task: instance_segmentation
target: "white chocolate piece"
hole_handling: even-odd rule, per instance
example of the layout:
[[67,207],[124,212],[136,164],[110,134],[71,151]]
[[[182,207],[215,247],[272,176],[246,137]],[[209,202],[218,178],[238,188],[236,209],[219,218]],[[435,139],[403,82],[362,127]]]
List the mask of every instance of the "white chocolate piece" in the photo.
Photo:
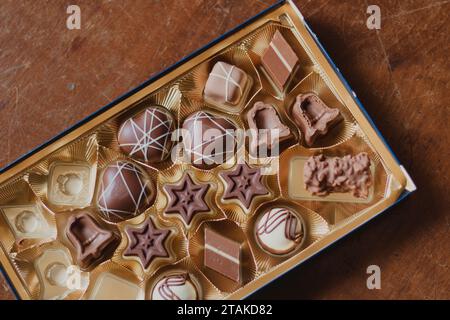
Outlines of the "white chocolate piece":
[[184,274],[175,274],[166,276],[159,280],[155,286],[152,293],[152,300],[198,300],[198,294],[196,287],[190,278],[188,274]]
[[55,286],[63,287],[67,287],[68,273],[67,267],[61,263],[57,262],[52,264],[47,268],[46,273],[46,278],[49,283]]
[[24,239],[37,239],[56,238],[56,229],[50,227],[43,214],[41,207],[34,205],[20,205],[18,206],[10,206],[0,207],[0,211],[5,217],[16,240],[16,241],[20,241]]
[[69,289],[68,275],[67,270],[72,264],[70,255],[68,250],[60,249],[47,249],[34,263],[35,268],[40,284],[40,299],[47,300],[58,300],[63,299],[75,289]]
[[55,162],[50,165],[50,172],[48,178],[48,199],[50,203],[54,205],[67,207],[82,208],[90,205],[93,197],[95,185],[96,167],[86,163],[76,163]]
[[58,186],[61,192],[69,196],[75,196],[81,193],[81,192],[83,188],[83,182],[82,178],[78,175],[73,173],[68,173],[70,174],[62,175],[58,176],[57,180],[58,184]]
[[296,249],[304,237],[302,222],[300,218],[291,210],[284,208],[273,208],[263,214],[257,222],[255,228],[256,237],[261,247],[270,253],[277,255],[281,255],[286,254]]
[[144,300],[144,291],[136,284],[115,275],[111,273],[106,272],[101,274],[97,279],[95,283],[91,293],[88,298],[90,300]]
[[16,216],[15,221],[15,223],[16,229],[25,234],[30,234],[35,232],[40,227],[41,221],[40,217],[35,212],[27,210],[25,210]]

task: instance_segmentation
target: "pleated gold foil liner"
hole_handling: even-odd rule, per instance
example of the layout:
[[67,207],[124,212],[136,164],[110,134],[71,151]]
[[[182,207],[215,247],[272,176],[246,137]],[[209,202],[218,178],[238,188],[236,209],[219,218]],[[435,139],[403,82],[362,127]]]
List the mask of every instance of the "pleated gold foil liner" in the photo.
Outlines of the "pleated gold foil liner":
[[[97,141],[95,135],[91,135],[65,146],[59,150],[51,154],[35,166],[30,169],[28,179],[30,185],[35,194],[41,199],[43,203],[53,211],[58,212],[83,208],[91,205],[94,193],[97,169],[98,147]],[[89,182],[83,184],[80,194],[84,194],[83,199],[74,199],[62,193],[59,178],[68,176],[58,174],[58,166],[64,166],[68,169],[62,169],[61,173],[72,174],[72,171],[79,169],[79,174]]]
[[[246,236],[240,227],[234,222],[230,220],[220,220],[222,221],[205,222],[201,224],[197,231],[189,241],[189,255],[196,266],[223,294],[231,293],[252,280],[256,277],[257,269],[252,250],[249,244]],[[209,268],[204,265],[204,234],[205,228],[209,228],[234,241],[241,243],[241,283],[236,282]]]
[[[173,116],[175,123],[174,127],[178,128],[178,121],[181,102],[182,94],[177,84],[172,84],[174,85],[166,86],[137,103],[129,108],[123,113],[119,115],[105,124],[99,127],[96,133],[99,145],[106,147],[122,154],[117,138],[121,124],[128,119],[138,114],[148,107],[155,106],[161,107],[169,111]],[[164,170],[172,165],[171,155],[168,158],[159,163],[147,163],[137,159],[133,159],[138,163],[144,166],[151,167],[160,170]]]
[[[179,82],[181,91],[183,92],[183,96],[196,101],[205,101],[210,107],[224,112],[237,114],[243,110],[248,103],[262,88],[260,76],[247,53],[244,46],[235,45],[221,53],[195,67],[186,75],[181,78]],[[237,105],[227,104],[221,104],[214,101],[203,96],[203,91],[210,73],[214,65],[218,62],[225,62],[241,69],[247,74],[249,81],[243,89],[241,98]]]
[[[352,215],[370,207],[382,200],[386,194],[389,175],[384,166],[379,156],[371,147],[364,135],[358,128],[353,137],[345,142],[333,147],[321,149],[306,149],[300,146],[291,148],[287,150],[281,155],[280,162],[280,183],[282,195],[288,199],[301,201],[302,205],[322,215],[331,224],[336,224],[340,221]],[[367,152],[371,161],[371,165],[373,184],[370,188],[370,194],[367,199],[357,198],[345,193],[332,193],[331,195],[323,197],[313,196],[306,190],[303,183],[303,174],[302,159],[321,153],[330,157],[342,157],[349,154],[355,155],[361,152]]]
[[[172,225],[177,225],[179,229],[183,231],[189,239],[203,221],[211,221],[223,219],[225,216],[222,210],[216,202],[215,196],[218,190],[219,182],[217,178],[217,168],[210,171],[197,169],[187,164],[182,163],[178,163],[170,168],[160,173],[158,183],[158,192],[155,205],[156,211],[161,218]],[[176,213],[166,213],[165,211],[169,204],[170,194],[165,190],[168,186],[177,185],[186,177],[186,174],[190,176],[195,184],[200,185],[208,184],[208,189],[205,196],[205,200],[210,210],[206,212],[198,212],[192,219],[188,225],[181,215]]]
[[[97,180],[101,181],[104,171],[108,165],[116,161],[122,161],[131,163],[140,169],[144,176],[146,180],[151,182],[154,186],[154,193],[157,194],[157,189],[158,171],[152,167],[141,164],[143,163],[138,163],[134,160],[120,153],[115,150],[100,146],[99,149],[98,165],[98,169]],[[94,195],[93,206],[97,209],[99,208],[98,203],[99,191],[99,182],[97,185]],[[111,221],[108,220],[102,216],[101,216],[103,220],[107,223],[116,223],[120,222],[119,220]],[[155,206],[153,204],[147,208],[147,210]]]
[[[309,209],[304,207],[298,202],[289,201],[282,198],[280,198],[273,201],[265,203],[258,207],[250,219],[244,230],[246,235],[249,240],[249,244],[254,254],[256,263],[259,271],[262,272],[267,272],[272,268],[294,256],[313,243],[329,233],[330,229],[328,223],[317,213]],[[288,254],[282,255],[278,255],[272,254],[265,250],[260,246],[256,237],[255,225],[264,213],[276,207],[286,208],[294,212],[302,221],[304,235],[297,248]]]
[[[187,240],[182,231],[178,226],[167,222],[159,218],[154,208],[148,210],[143,214],[130,220],[119,223],[118,225],[121,235],[121,242],[115,252],[112,261],[131,271],[138,276],[141,280],[148,276],[150,276],[160,268],[166,265],[175,263],[181,260],[187,256]],[[156,229],[170,230],[170,233],[164,242],[164,246],[166,249],[169,257],[157,257],[151,262],[147,268],[142,263],[138,257],[123,255],[129,246],[130,240],[126,232],[127,228],[139,228],[145,224],[149,218]]]
[[[56,240],[21,252],[16,255],[13,260],[13,264],[19,273],[32,299],[57,300],[64,299],[71,300],[80,299],[86,289],[89,282],[89,274],[80,271],[71,258],[69,250]],[[56,278],[62,274],[52,273],[52,268],[59,267],[66,267],[66,277],[62,277],[59,283],[54,281],[59,279],[51,278],[53,274]]]
[[[245,153],[243,158],[235,157],[235,165],[224,170],[217,171],[216,174],[220,182],[216,195],[216,201],[221,209],[225,214],[228,219],[235,221],[238,225],[242,226],[246,224],[249,218],[249,217],[260,204],[278,197],[280,193],[278,182],[278,177],[276,172],[267,172],[266,169],[270,169],[270,164],[256,161],[256,159],[251,160],[248,154]],[[226,182],[222,177],[220,173],[235,170],[238,164],[244,164],[244,163],[253,168],[260,168],[262,175],[262,182],[269,192],[267,195],[259,195],[253,198],[249,208],[247,208],[237,199],[233,199],[227,200],[223,199],[226,186]]]
[[82,298],[84,300],[144,300],[145,296],[144,282],[140,279],[130,270],[122,266],[111,261],[106,261],[93,270],[90,274],[90,284]]
[[191,259],[188,257],[172,265],[168,265],[158,270],[146,283],[146,300],[152,300],[152,293],[155,287],[160,280],[166,276],[173,274],[182,273],[188,273],[191,281],[193,282],[198,291],[198,300],[216,300],[223,299],[223,295],[207,278],[195,265]]
[[[69,211],[60,213],[56,216],[56,223],[58,231],[58,235],[57,238],[59,242],[69,249],[71,255],[74,262],[77,263],[77,253],[75,248],[67,236],[68,220],[74,215],[82,213],[85,213],[92,217],[97,224],[103,229],[113,232],[116,237],[116,248],[119,243],[121,236],[120,232],[116,225],[110,223],[106,223],[101,217],[101,216],[94,207],[88,207],[90,208],[81,209],[73,211]],[[111,259],[113,255],[115,250],[111,250],[113,251],[109,252],[99,260],[94,262],[88,269],[82,271],[90,271],[94,269],[97,265],[107,260]]]
[[[323,77],[319,73],[313,72],[308,75],[308,76],[298,83],[286,97],[284,101],[284,108],[293,122],[292,111],[296,98],[299,94],[314,93],[330,108],[337,108],[340,112],[343,118],[343,121],[341,121],[330,129],[326,135],[317,138],[312,147],[313,148],[322,148],[335,146],[346,141],[355,133],[357,126],[355,119],[350,112],[333,92],[327,84]],[[306,147],[303,136],[302,145]],[[300,135],[301,131],[297,129]]]
[[[33,192],[23,177],[19,177],[0,187],[0,240],[7,253],[16,253],[37,245],[54,240],[56,238],[57,230],[53,213],[47,209]],[[20,216],[31,215],[38,218],[38,225],[33,227],[38,229],[26,231],[27,226],[22,226],[20,220]]]
[[[252,33],[243,41],[248,51],[248,54],[261,76],[262,87],[271,95],[280,100],[284,99],[286,93],[292,90],[293,86],[306,77],[314,68],[314,64],[310,57],[301,44],[299,40],[299,35],[295,29],[285,24],[279,22],[271,21],[266,24]],[[268,47],[276,31],[280,32],[294,51],[299,59],[297,66],[292,72],[291,77],[286,84],[284,90],[280,91],[274,83],[269,74],[263,69],[261,62],[261,58]]]

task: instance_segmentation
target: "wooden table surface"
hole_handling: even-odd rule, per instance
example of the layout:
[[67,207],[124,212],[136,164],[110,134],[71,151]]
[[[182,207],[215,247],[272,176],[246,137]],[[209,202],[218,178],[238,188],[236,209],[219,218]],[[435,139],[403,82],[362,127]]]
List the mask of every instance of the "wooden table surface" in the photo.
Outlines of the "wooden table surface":
[[[397,156],[411,174],[420,189],[411,197],[309,261],[254,294],[251,298],[291,299],[450,299],[449,257],[450,247],[449,146],[450,142],[449,121],[449,66],[450,1],[410,0],[371,0],[381,8],[382,25],[379,31],[366,28],[368,1],[364,0],[295,1],[320,40],[357,94]],[[198,0],[54,1],[2,0],[0,6],[0,142],[0,167],[8,163],[142,82],[147,78],[269,6],[273,0]],[[67,30],[65,22],[67,5],[75,3],[81,7],[81,30]],[[366,267],[372,264],[381,266],[381,290],[367,290],[366,285]],[[0,299],[12,299],[13,295],[1,277],[0,284]]]

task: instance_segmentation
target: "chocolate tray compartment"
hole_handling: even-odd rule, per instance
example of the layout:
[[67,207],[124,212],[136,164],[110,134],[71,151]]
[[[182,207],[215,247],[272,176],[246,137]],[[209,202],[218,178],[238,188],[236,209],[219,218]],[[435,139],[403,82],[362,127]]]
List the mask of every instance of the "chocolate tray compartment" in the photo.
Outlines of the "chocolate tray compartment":
[[[158,91],[146,97],[139,102],[97,129],[96,133],[99,145],[103,146],[123,154],[129,157],[144,166],[152,167],[157,170],[163,170],[171,166],[176,159],[176,154],[172,154],[175,147],[175,143],[172,139],[172,134],[179,126],[179,116],[182,94],[177,84],[169,85]],[[128,131],[127,135],[123,134],[124,127]],[[122,144],[118,139],[122,140]]]
[[[212,108],[224,112],[236,114],[240,113],[247,104],[262,88],[260,76],[257,71],[244,46],[238,43],[195,67],[178,81],[180,89],[184,96],[190,99],[205,103]],[[217,89],[223,84],[217,80],[223,81],[224,95],[223,101],[215,100],[205,94],[205,87],[208,82],[208,91],[214,90],[215,95],[220,96],[223,92]],[[234,73],[233,68],[244,73],[247,80],[243,83],[239,83],[231,77]],[[234,91],[238,91],[236,103],[228,102]],[[220,62],[227,63],[224,66],[216,64]],[[211,80],[216,81],[215,85],[211,84]]]
[[[313,61],[308,53],[302,45],[298,32],[286,21],[282,23],[276,21],[272,21],[267,23],[262,27],[248,36],[244,42],[250,56],[260,75],[263,88],[276,99],[283,100],[286,94],[291,91],[293,87],[313,70],[314,66]],[[283,89],[278,88],[274,83],[273,78],[264,68],[261,60],[274,36],[278,31],[290,47],[291,47],[298,59],[298,61],[292,70],[289,78]]]

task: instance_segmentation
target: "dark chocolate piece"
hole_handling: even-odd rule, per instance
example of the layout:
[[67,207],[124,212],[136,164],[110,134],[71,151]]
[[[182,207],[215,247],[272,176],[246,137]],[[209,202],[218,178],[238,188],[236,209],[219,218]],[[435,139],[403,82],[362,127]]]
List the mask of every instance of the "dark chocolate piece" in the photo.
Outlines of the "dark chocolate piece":
[[124,161],[115,161],[107,166],[104,170],[100,182],[97,202],[101,214],[106,219],[113,222],[120,222],[134,217],[140,214],[152,204],[156,194],[154,184],[146,178],[142,170],[134,164]]
[[212,69],[207,80],[204,91],[204,98],[209,99],[221,104],[226,104],[226,103],[234,105],[238,104],[244,93],[248,78],[247,74],[239,68],[233,65],[220,61],[215,64]]
[[141,226],[135,227],[129,226],[125,229],[129,242],[127,247],[124,252],[124,256],[133,256],[139,259],[144,269],[148,268],[153,260],[157,257],[165,258],[169,257],[165,242],[170,233],[170,230],[159,229],[155,227],[151,219],[149,217],[146,222]]
[[292,117],[300,129],[308,146],[312,146],[316,138],[327,134],[329,129],[334,125],[341,121],[342,117],[339,110],[335,108],[329,108],[315,93],[309,93],[307,94],[301,94],[297,96],[296,101],[292,109]]
[[122,151],[131,157],[139,160],[151,163],[157,163],[166,159],[170,154],[172,145],[171,134],[175,127],[175,122],[171,113],[163,107],[157,106],[153,106],[148,108],[136,115],[128,119],[121,124],[118,134],[118,143]]
[[249,127],[249,129],[253,131],[250,141],[250,150],[252,154],[256,154],[260,148],[265,148],[269,151],[273,149],[281,143],[292,137],[290,130],[287,126],[282,123],[275,109],[271,104],[267,104],[263,102],[256,102],[252,108],[247,112],[247,120]]
[[66,234],[69,240],[75,248],[77,263],[82,269],[86,269],[106,258],[108,254],[112,252],[118,245],[118,238],[114,233],[99,226],[99,225],[87,212],[81,212],[71,216],[68,221],[66,230]]
[[205,200],[205,197],[209,188],[209,185],[205,183],[200,184],[196,184],[188,173],[186,173],[181,182],[175,185],[165,185],[164,188],[169,195],[169,202],[165,212],[167,214],[179,214],[188,226],[195,215],[201,212],[206,212],[211,211]]
[[205,241],[204,250],[204,265],[211,269],[236,282],[241,282],[241,244],[226,237],[209,228],[205,228],[204,241]]
[[262,181],[261,169],[257,168],[252,168],[246,164],[238,164],[234,170],[221,172],[220,175],[225,182],[225,188],[223,196],[224,200],[236,199],[240,201],[245,208],[249,209],[254,198],[259,195],[265,195],[269,193]]
[[279,31],[277,29],[268,47],[261,58],[262,65],[272,79],[276,86],[281,90],[283,90],[285,85],[292,73],[298,61],[298,57]]
[[371,161],[367,153],[362,152],[355,156],[347,155],[341,158],[337,157],[325,157],[323,154],[310,157],[306,162],[304,166],[304,179],[306,190],[317,196],[325,196],[331,193],[342,193],[351,192],[353,196],[360,198],[367,198],[369,193],[369,189],[372,184],[372,176],[370,168]]
[[273,208],[265,212],[261,217],[255,226],[256,230],[256,237],[261,247],[270,253],[277,255],[283,255],[292,252],[301,243],[304,236],[302,223],[299,217],[289,209],[281,207],[279,208]]
[[185,150],[193,165],[201,169],[210,169],[225,162],[233,156],[236,148],[236,140],[235,136],[236,125],[230,120],[224,117],[202,111],[198,111],[189,116],[183,123],[183,128],[185,131],[183,134],[183,142]]

